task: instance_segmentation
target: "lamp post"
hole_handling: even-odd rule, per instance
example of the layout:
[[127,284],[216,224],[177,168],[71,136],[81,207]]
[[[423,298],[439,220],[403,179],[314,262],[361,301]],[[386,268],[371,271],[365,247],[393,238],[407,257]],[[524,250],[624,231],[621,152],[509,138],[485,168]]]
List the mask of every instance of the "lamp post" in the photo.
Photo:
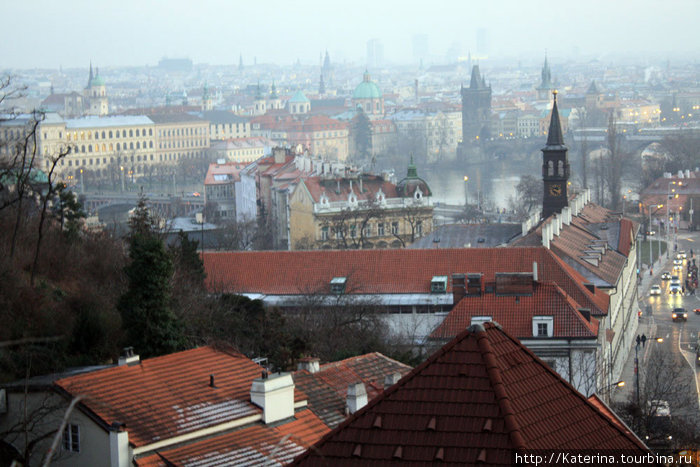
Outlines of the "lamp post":
[[120,173],[121,185],[121,189],[122,193],[123,193],[125,189],[124,184],[124,167],[122,166],[120,166]]
[[465,193],[465,209],[467,205],[468,207],[468,183],[469,177],[465,175],[464,177],[465,189],[464,187]]
[[[645,205],[640,203],[640,205],[647,207],[649,214],[649,223],[648,230],[651,231],[652,226],[651,221],[652,223],[652,216],[651,209],[654,205],[653,204]],[[653,266],[652,251],[651,241],[650,239],[649,251],[650,273],[651,274],[652,264]],[[661,254],[660,246],[660,242],[661,241],[657,240],[659,258]],[[661,204],[656,205],[657,209],[660,209],[665,205]]]
[[600,389],[600,393],[610,401],[611,397],[610,393],[613,388],[618,387],[616,388],[621,388],[625,386],[625,381],[621,380],[614,383],[607,385]]
[[84,171],[81,167],[80,172],[80,178],[81,190],[81,194],[84,194],[85,192],[84,186],[83,173]]

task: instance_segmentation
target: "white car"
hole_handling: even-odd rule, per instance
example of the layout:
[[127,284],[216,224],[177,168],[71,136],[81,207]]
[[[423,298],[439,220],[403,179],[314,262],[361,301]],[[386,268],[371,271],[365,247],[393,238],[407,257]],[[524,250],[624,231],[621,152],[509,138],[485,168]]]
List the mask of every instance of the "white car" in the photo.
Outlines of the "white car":
[[682,289],[680,285],[676,284],[672,284],[669,288],[669,294],[680,294],[682,293]]
[[683,262],[683,260],[679,258],[677,258],[673,260],[674,267],[675,266],[682,266]]
[[658,285],[652,285],[649,292],[651,296],[658,295],[656,296],[661,295],[661,287]]
[[687,259],[687,253],[683,250],[682,250],[677,253],[676,257],[680,259]]

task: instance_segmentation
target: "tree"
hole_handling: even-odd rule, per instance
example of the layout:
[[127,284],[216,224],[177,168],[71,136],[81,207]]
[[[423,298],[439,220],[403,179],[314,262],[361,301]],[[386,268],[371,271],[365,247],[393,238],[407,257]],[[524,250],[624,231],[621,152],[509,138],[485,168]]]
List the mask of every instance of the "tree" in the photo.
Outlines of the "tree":
[[524,220],[528,218],[533,211],[541,208],[543,196],[543,181],[531,175],[522,175],[519,182],[515,188],[516,192],[516,196],[509,199],[509,209],[513,211],[519,220]]
[[65,232],[68,237],[72,239],[76,237],[79,229],[81,220],[85,218],[86,214],[81,203],[78,199],[77,195],[69,189],[65,183],[59,183],[56,187],[56,194],[53,205],[53,215],[59,219],[61,230]]
[[128,291],[119,299],[118,308],[121,314],[128,345],[135,347],[139,353],[147,357],[161,355],[181,350],[185,344],[181,324],[171,309],[173,266],[171,258],[166,251],[162,241],[155,228],[155,222],[148,211],[145,199],[142,195],[134,214],[130,221],[129,254],[130,262],[124,269],[129,282]]
[[604,158],[605,168],[601,167],[602,180],[604,181],[609,201],[608,206],[614,211],[621,211],[621,204],[622,200],[621,193],[622,177],[625,166],[629,156],[621,150],[621,135],[618,133],[615,119],[612,112],[609,118],[607,136],[607,157]]

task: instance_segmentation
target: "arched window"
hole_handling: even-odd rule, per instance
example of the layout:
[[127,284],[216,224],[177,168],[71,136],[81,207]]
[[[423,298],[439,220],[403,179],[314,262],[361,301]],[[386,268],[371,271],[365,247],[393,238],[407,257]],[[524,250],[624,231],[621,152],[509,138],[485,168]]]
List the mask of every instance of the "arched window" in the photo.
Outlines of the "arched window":
[[106,138],[106,134],[105,131],[102,131],[102,136],[101,134],[102,139],[105,139]]
[[136,149],[140,149],[140,142],[137,141],[136,144]]
[[149,147],[152,148],[153,148],[153,141],[150,141],[149,143]]
[[110,129],[109,133],[109,137],[110,139],[113,138],[113,133]]
[[134,149],[134,145],[132,141],[130,144],[130,149]]
[[139,137],[139,129],[136,129],[136,137]]
[[129,137],[133,137],[133,130],[129,130]]
[[88,152],[92,152],[92,145],[88,145]]
[[553,163],[554,162],[550,161],[548,163],[548,174],[549,176],[553,176],[554,174],[554,168]]
[[153,134],[153,133],[152,129],[149,129],[149,136],[152,136]]
[[102,146],[102,151],[105,152],[106,150],[106,144],[103,143]]
[[85,149],[85,145],[82,145],[81,150],[82,153],[85,153],[86,147]]
[[116,150],[119,151],[120,151],[121,147],[120,148],[120,143],[117,143],[116,146]]
[[564,162],[560,160],[559,162],[558,160],[558,175],[563,177],[564,175]]
[[120,133],[118,129],[116,132],[116,138],[119,138],[120,137]]

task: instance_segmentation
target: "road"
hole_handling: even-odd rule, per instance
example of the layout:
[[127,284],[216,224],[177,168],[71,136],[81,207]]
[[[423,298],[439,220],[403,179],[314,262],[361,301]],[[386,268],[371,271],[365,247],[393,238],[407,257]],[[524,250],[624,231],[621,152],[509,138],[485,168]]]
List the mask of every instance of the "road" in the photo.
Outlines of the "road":
[[[684,250],[688,256],[676,270],[673,265],[674,253],[673,244],[670,248],[670,257],[652,279],[646,281],[641,291],[640,308],[643,312],[640,322],[639,334],[645,333],[648,339],[646,345],[638,347],[640,376],[651,361],[651,353],[660,352],[671,356],[668,362],[679,369],[679,387],[687,387],[695,393],[691,395],[689,405],[675,407],[671,405],[672,415],[688,416],[691,420],[700,420],[700,384],[695,347],[700,329],[700,313],[694,313],[694,309],[700,310],[700,295],[671,294],[670,281],[661,279],[661,272],[668,272],[678,277],[684,286],[687,277],[688,267],[694,261],[700,265],[698,254],[691,258],[690,251],[700,249],[700,233],[684,233],[677,235],[678,251]],[[673,308],[684,308],[687,313],[687,321],[672,319]],[[662,291],[660,296],[649,296],[648,285],[659,284]],[[665,340],[660,344],[654,340],[661,337]],[[634,357],[634,347],[631,353]]]

